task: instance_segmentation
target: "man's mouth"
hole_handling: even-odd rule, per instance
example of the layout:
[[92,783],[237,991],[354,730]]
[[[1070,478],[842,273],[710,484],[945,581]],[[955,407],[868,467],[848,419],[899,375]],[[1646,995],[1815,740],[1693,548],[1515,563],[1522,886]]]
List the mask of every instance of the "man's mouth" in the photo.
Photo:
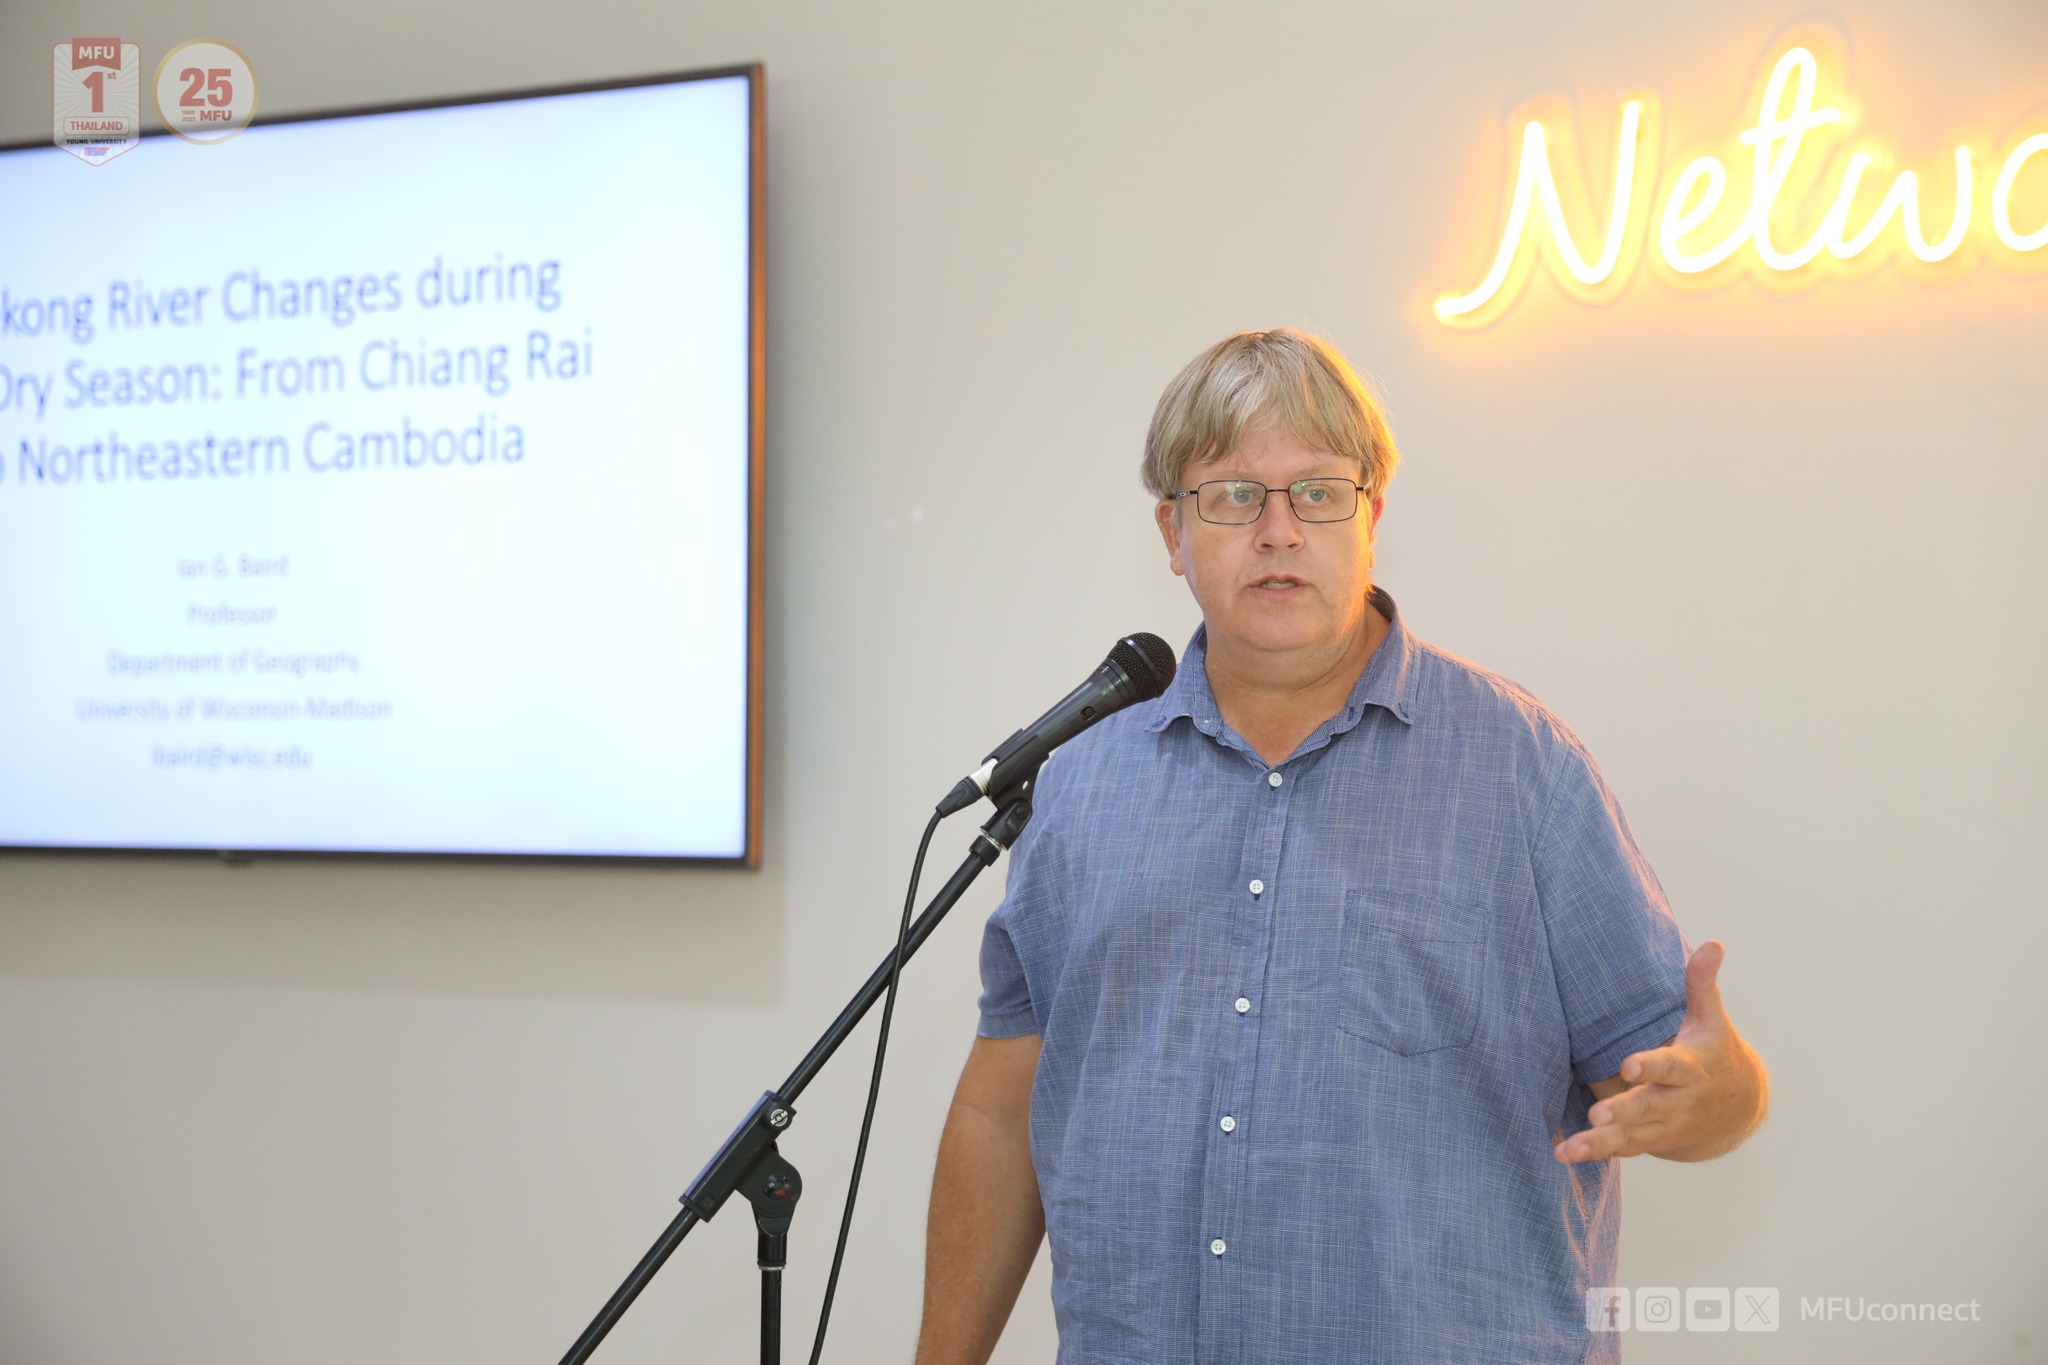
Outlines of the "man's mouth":
[[1258,590],[1272,592],[1285,591],[1305,586],[1302,580],[1284,575],[1268,577],[1254,582],[1253,587]]

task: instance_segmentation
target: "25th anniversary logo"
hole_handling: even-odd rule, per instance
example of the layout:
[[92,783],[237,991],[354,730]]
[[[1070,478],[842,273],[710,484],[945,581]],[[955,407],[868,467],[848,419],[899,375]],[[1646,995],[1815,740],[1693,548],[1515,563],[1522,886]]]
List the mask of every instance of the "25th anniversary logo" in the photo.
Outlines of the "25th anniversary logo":
[[[90,165],[106,164],[141,142],[141,57],[139,45],[114,38],[80,38],[57,43],[53,51],[53,143]],[[246,56],[233,46],[213,39],[195,39],[176,45],[159,61],[152,84],[156,110],[165,128],[185,141],[207,145],[226,141],[248,125],[256,106],[259,85]]]

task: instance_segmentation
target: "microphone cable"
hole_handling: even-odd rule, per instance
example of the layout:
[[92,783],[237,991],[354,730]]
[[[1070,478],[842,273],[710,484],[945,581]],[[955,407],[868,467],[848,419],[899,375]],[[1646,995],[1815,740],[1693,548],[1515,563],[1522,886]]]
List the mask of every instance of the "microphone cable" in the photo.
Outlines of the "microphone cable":
[[869,1089],[833,1257],[808,1365],[819,1365],[846,1249],[879,1093],[909,929],[928,846],[944,816],[935,812],[926,825],[915,856],[899,924],[899,933],[884,1001]]

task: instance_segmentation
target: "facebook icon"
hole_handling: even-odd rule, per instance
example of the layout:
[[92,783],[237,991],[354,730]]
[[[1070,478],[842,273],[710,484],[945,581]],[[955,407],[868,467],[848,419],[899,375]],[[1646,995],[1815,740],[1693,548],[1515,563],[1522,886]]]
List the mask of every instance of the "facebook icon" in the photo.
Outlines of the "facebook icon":
[[1594,1287],[1586,1290],[1584,1297],[1587,1327],[1593,1332],[1620,1332],[1630,1328],[1630,1290],[1620,1287]]

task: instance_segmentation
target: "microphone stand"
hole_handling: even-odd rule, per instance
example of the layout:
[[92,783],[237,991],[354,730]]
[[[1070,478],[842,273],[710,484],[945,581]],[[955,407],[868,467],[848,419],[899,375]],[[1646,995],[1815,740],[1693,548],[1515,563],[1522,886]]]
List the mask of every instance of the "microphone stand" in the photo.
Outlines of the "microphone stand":
[[[781,1282],[787,1235],[802,1186],[800,1174],[778,1152],[776,1142],[795,1118],[794,1103],[885,991],[898,956],[893,949],[780,1087],[763,1095],[681,1196],[682,1209],[630,1273],[563,1358],[562,1365],[583,1365],[695,1225],[710,1221],[733,1193],[742,1193],[753,1207],[757,1224],[757,1262],[762,1272],[761,1365],[780,1365]],[[1032,816],[1031,791],[1038,770],[1035,765],[1002,791],[989,793],[998,810],[971,843],[969,855],[908,929],[901,960],[908,961],[980,874],[1013,844]]]

